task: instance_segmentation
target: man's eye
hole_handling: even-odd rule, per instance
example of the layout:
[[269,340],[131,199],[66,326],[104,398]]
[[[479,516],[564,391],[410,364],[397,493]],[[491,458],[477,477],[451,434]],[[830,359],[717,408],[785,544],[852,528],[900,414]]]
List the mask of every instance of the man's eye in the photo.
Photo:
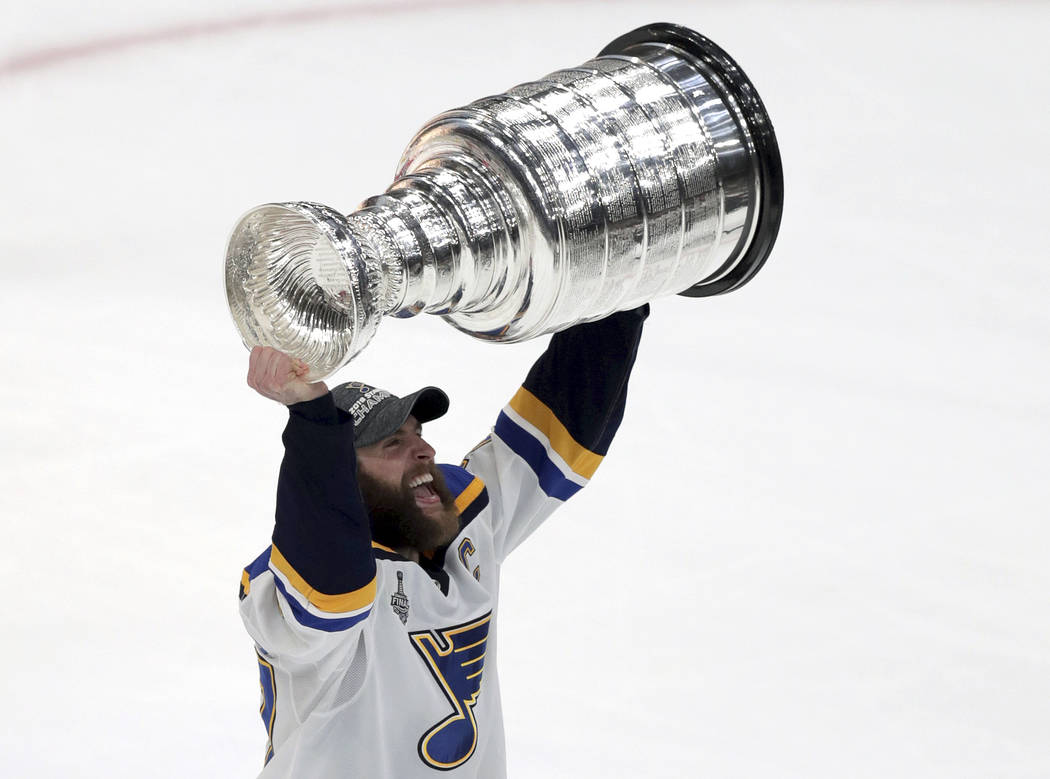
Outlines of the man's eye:
[[398,446],[401,442],[401,438],[393,438],[387,440],[384,445],[384,448],[392,448]]

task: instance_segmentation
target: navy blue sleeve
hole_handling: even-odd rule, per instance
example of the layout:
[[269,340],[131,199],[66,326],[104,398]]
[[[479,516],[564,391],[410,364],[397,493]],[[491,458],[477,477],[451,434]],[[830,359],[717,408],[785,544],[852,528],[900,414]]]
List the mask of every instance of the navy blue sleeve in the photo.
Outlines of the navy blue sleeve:
[[598,321],[576,325],[553,335],[547,350],[538,360],[528,374],[523,386],[551,410],[576,442],[597,455],[604,456],[622,420],[626,402],[628,381],[636,358],[644,320],[649,316],[649,304],[636,309],[616,313]]
[[285,452],[278,481],[275,530],[272,539],[274,545],[296,574],[311,588],[325,594],[340,595],[359,590],[372,582],[376,574],[368,513],[358,487],[352,423],[348,415],[336,409],[330,392],[320,398],[289,407],[289,419],[283,434]]

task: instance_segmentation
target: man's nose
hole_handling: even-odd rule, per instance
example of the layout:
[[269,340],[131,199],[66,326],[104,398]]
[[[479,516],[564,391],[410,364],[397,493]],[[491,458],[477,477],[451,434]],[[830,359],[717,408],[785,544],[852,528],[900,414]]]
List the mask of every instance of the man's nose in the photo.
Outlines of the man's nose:
[[415,455],[418,460],[432,460],[436,454],[435,450],[423,439],[421,437],[417,439],[415,450]]

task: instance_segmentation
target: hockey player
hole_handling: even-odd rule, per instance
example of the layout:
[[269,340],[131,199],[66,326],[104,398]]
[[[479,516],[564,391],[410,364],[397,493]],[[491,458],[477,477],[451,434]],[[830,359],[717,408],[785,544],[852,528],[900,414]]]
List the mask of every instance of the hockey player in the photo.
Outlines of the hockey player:
[[242,574],[241,615],[256,647],[262,694],[261,714],[269,736],[262,777],[433,777],[439,774],[487,779],[506,775],[503,727],[496,664],[496,610],[501,563],[550,513],[586,484],[601,461],[623,416],[628,381],[648,306],[556,333],[487,436],[458,466],[435,464],[435,452],[422,437],[422,425],[445,414],[449,402],[443,391],[429,386],[403,398],[361,383],[346,383],[329,391],[324,383],[305,383],[306,365],[270,348],[254,348],[247,381],[258,392],[289,407],[272,543]]

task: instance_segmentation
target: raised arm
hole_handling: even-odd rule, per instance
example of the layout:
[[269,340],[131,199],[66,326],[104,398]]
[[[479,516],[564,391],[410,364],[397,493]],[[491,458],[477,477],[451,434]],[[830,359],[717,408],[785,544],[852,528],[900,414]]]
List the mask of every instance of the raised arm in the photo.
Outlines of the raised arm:
[[372,551],[368,516],[357,482],[352,420],[337,409],[325,383],[305,383],[306,365],[271,348],[255,347],[250,360],[248,382],[258,392],[289,407],[289,419],[283,435],[285,451],[278,482],[275,526],[267,564],[296,621],[304,626],[330,632],[341,631],[366,618],[375,595],[375,563]]
[[465,466],[483,479],[496,508],[493,526],[498,556],[504,557],[562,503],[586,485],[607,452],[624,414],[628,382],[649,308],[647,304],[631,311],[617,313],[599,321],[577,325],[553,336],[548,347],[529,372],[524,383],[499,415],[491,437],[467,456]]
[[[636,309],[617,313],[598,321],[577,325],[554,335],[547,349],[530,370],[522,387],[509,405],[530,422],[543,430],[574,471],[591,472],[605,455],[623,417],[629,377],[636,357],[644,320],[648,317],[649,308],[648,304]],[[563,427],[571,440],[566,439],[559,427]]]

